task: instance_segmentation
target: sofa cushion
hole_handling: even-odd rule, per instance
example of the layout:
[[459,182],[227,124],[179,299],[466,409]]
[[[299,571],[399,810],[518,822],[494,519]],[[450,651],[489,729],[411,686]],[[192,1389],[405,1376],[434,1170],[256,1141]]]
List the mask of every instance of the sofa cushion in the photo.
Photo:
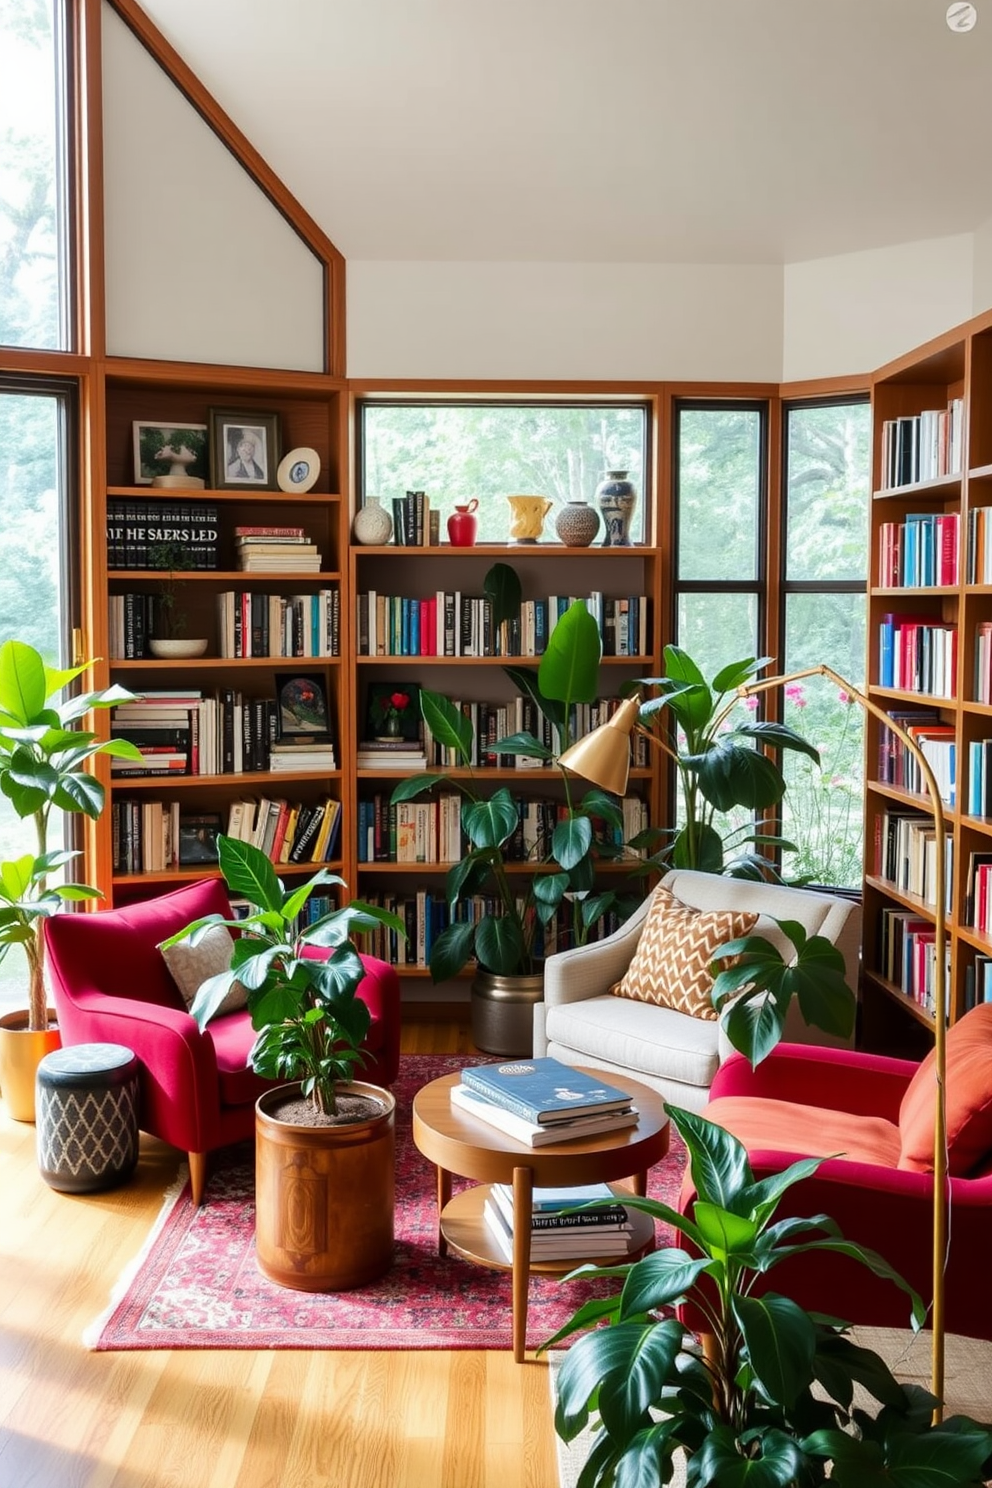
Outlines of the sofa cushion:
[[[229,970],[234,948],[234,938],[226,925],[217,924],[206,930],[194,944],[188,938],[170,946],[163,946],[161,952],[167,967],[177,986],[187,1010],[191,1010],[199,989],[204,982]],[[247,992],[241,982],[235,980],[214,1016],[219,1016],[247,1007]]]
[[683,903],[664,887],[656,888],[634,956],[622,979],[609,989],[614,995],[676,1010],[691,1017],[715,1021],[718,1015],[711,1001],[713,978],[710,967],[720,946],[751,931],[759,918],[756,913],[731,909],[701,911]]
[[680,1012],[605,995],[547,1008],[546,1029],[549,1042],[567,1048],[569,1063],[581,1064],[585,1056],[628,1071],[635,1079],[641,1075],[708,1090],[719,1064],[717,1023],[688,1017]]
[[245,1009],[215,1018],[204,1028],[203,1037],[212,1044],[217,1066],[220,1103],[222,1107],[240,1106],[253,1102],[270,1083],[255,1074],[248,1061],[255,1038],[249,1015]]
[[892,1168],[899,1162],[900,1136],[898,1126],[883,1118],[755,1096],[723,1096],[710,1101],[701,1113],[704,1117],[732,1133],[750,1152],[772,1150],[800,1157],[833,1157]]
[[[945,1051],[946,1075],[945,1089],[948,1171],[951,1176],[964,1176],[992,1155],[992,1003],[984,1003],[971,1010],[947,1030]],[[935,1051],[931,1051],[919,1066],[903,1096],[899,1116],[902,1152],[897,1166],[908,1171],[933,1172],[935,1076]]]

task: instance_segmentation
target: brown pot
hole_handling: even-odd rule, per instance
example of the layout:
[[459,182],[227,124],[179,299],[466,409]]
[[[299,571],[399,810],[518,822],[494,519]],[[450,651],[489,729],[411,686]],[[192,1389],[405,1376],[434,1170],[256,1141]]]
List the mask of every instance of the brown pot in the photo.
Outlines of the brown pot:
[[38,1066],[45,1055],[62,1046],[54,1009],[48,1009],[49,1028],[33,1032],[28,1029],[28,1013],[23,1010],[0,1016],[0,1088],[8,1115],[14,1120],[33,1123],[35,1119],[35,1087]]
[[395,1101],[389,1091],[371,1084],[352,1082],[342,1089],[382,1101],[382,1115],[350,1125],[315,1127],[282,1122],[268,1112],[299,1088],[285,1085],[264,1093],[256,1103],[256,1259],[262,1273],[277,1284],[306,1291],[341,1291],[367,1284],[382,1275],[392,1263],[394,1243],[395,1141]]

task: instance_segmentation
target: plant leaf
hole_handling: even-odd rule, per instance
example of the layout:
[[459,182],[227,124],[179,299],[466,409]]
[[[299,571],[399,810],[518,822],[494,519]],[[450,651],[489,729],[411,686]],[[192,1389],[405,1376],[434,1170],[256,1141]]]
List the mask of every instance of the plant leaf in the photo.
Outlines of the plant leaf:
[[269,858],[258,848],[253,845],[221,834],[217,840],[220,867],[230,892],[236,896],[245,896],[251,903],[269,911],[282,912],[284,895],[281,883]]
[[538,683],[541,693],[547,698],[562,702],[566,711],[575,702],[591,703],[597,695],[602,645],[599,627],[581,599],[571,604],[552,631],[538,669]]

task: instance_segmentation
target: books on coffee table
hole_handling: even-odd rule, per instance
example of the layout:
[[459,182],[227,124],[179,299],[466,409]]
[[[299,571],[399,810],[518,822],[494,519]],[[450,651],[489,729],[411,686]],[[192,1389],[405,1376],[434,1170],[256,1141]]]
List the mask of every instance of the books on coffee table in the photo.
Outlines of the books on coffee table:
[[[597,1224],[574,1225],[577,1215],[566,1216],[563,1223],[553,1223],[550,1214],[532,1217],[530,1255],[531,1262],[560,1260],[577,1262],[593,1256],[600,1258],[623,1258],[635,1248],[632,1227],[622,1207],[614,1205],[606,1214],[623,1213],[624,1219],[605,1218]],[[513,1223],[512,1192],[508,1204],[505,1186],[494,1185],[484,1202],[483,1211],[486,1224],[504,1258],[510,1262],[513,1257]]]
[[558,1143],[622,1129],[638,1124],[638,1113],[635,1107],[629,1105],[626,1110],[598,1112],[543,1125],[533,1122],[489,1101],[464,1085],[457,1085],[452,1088],[450,1097],[452,1104],[523,1144],[534,1147]]
[[[536,1232],[573,1230],[585,1228],[606,1229],[612,1231],[631,1229],[630,1216],[624,1204],[606,1183],[598,1183],[569,1188],[551,1188],[537,1187],[532,1190],[532,1206],[531,1229]],[[491,1184],[490,1193],[511,1229],[513,1225],[513,1190],[511,1184]]]
[[462,1084],[486,1099],[532,1122],[540,1124],[569,1120],[584,1115],[630,1109],[632,1101],[630,1094],[548,1056],[466,1068],[461,1073]]

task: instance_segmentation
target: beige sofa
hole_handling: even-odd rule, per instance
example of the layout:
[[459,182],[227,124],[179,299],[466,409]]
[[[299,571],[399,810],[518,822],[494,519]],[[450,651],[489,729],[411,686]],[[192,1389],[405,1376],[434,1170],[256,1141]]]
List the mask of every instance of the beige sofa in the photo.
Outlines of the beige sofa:
[[[674,1010],[611,995],[609,989],[626,971],[638,942],[650,902],[650,896],[620,930],[605,940],[550,956],[545,964],[544,1001],[535,1008],[534,1055],[551,1055],[570,1065],[588,1065],[619,1076],[628,1073],[678,1105],[698,1112],[705,1105],[714,1073],[731,1048],[717,1021],[691,1017]],[[686,870],[672,870],[661,882],[684,903],[703,910],[738,909],[760,914],[753,933],[768,937],[788,960],[795,952],[774,921],[788,919],[800,922],[809,935],[820,934],[838,946],[844,958],[848,985],[857,990],[861,932],[861,906],[840,896]],[[841,1041],[805,1023],[794,1003],[788,1015],[785,1037],[789,1041],[836,1045]]]

